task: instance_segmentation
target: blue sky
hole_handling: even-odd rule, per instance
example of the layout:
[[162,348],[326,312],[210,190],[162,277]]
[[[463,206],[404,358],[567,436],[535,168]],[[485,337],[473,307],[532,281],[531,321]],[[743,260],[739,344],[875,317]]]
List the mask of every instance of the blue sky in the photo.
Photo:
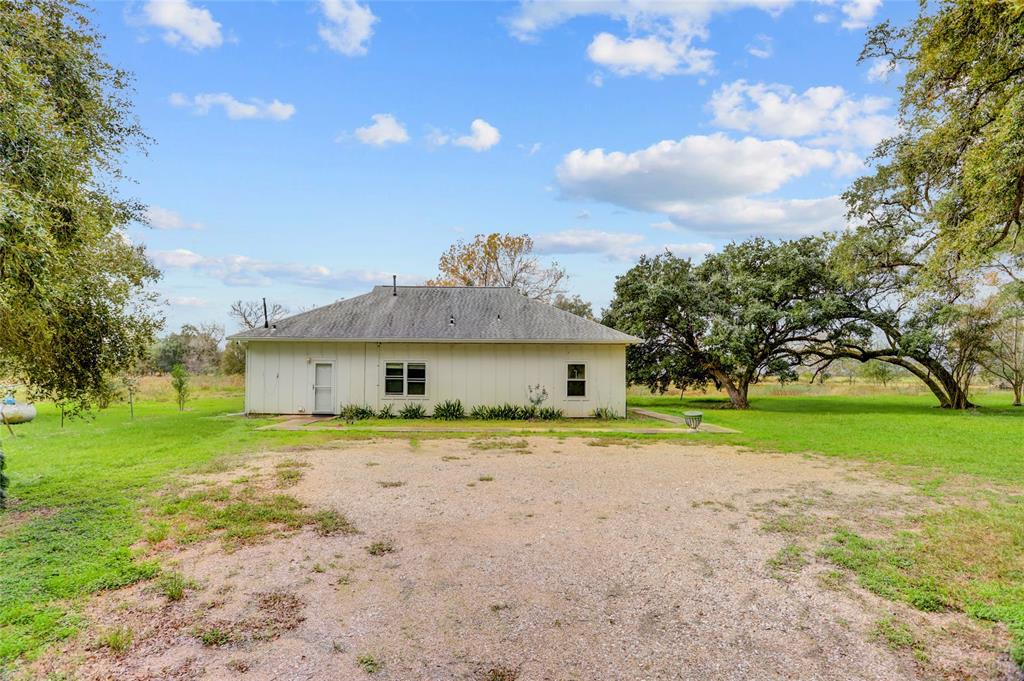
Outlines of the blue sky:
[[570,273],[568,288],[601,307],[610,299],[614,280],[642,253],[664,250],[696,257],[754,233],[786,238],[843,226],[840,193],[863,168],[862,161],[876,140],[893,132],[899,75],[880,63],[856,64],[867,26],[887,18],[903,24],[917,9],[911,2],[882,5],[879,0],[686,2],[370,3],[336,0],[267,3],[162,1],[96,4],[94,16],[111,62],[136,74],[136,112],[154,143],[147,152],[126,159],[132,183],[123,190],[150,206],[150,226],[132,226],[129,237],[144,244],[165,275],[157,288],[167,301],[168,330],[188,321],[225,322],[229,301],[265,297],[295,309],[356,295],[396,274],[408,284],[435,274],[438,255],[453,241],[492,231],[530,233],[544,259],[558,260]]

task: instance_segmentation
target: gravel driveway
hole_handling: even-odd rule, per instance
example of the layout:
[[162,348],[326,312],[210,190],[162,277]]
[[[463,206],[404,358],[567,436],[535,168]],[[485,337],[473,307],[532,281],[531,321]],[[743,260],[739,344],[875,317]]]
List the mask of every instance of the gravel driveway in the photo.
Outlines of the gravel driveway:
[[[850,585],[825,588],[821,575],[836,573],[811,552],[796,557],[785,552],[796,540],[780,519],[830,523],[904,513],[921,498],[854,465],[817,458],[742,452],[733,448],[660,442],[641,445],[578,439],[377,441],[347,444],[342,448],[268,455],[255,460],[264,472],[285,456],[309,463],[299,483],[287,491],[314,508],[337,508],[358,527],[359,535],[321,537],[308,530],[225,554],[217,541],[186,549],[177,556],[182,571],[203,586],[183,602],[169,607],[140,585],[100,599],[90,615],[106,622],[127,622],[140,633],[128,654],[118,657],[96,650],[80,651],[76,666],[80,678],[157,679],[360,679],[493,681],[651,679],[910,679],[929,676],[910,652],[893,650],[871,636],[877,621],[894,607]],[[202,645],[193,633],[201,622],[247,621],[262,606],[284,621],[271,639],[219,646]],[[969,673],[985,678],[990,666],[971,663]],[[376,542],[379,556],[366,550]]]

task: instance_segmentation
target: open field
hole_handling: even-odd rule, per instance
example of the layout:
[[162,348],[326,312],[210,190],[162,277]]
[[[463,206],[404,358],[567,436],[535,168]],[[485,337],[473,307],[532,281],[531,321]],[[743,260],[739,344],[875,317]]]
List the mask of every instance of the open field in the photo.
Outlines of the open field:
[[[530,442],[526,449],[546,452],[544,457],[518,456],[520,438],[502,436],[492,450],[478,435],[442,445],[453,433],[384,438],[367,432],[288,432],[256,430],[269,421],[225,416],[242,408],[236,388],[210,381],[185,413],[178,413],[157,381],[130,422],[126,407],[118,404],[86,421],[69,421],[62,430],[58,413],[44,405],[39,418],[4,439],[12,482],[13,508],[0,518],[0,665],[33,658],[48,645],[85,631],[69,645],[96,642],[98,614],[109,600],[93,603],[90,594],[142,582],[129,595],[162,583],[189,551],[233,555],[316,533],[321,527],[341,526],[339,517],[318,514],[332,506],[365,533],[371,508],[309,495],[303,449],[329,447],[315,457],[318,467],[334,457],[347,461],[349,448],[379,452],[374,467],[325,469],[325,476],[350,476],[392,495],[397,504],[420,504],[425,494],[438,492],[428,465],[421,485],[384,467],[438,447],[463,448],[476,441],[469,454],[443,454],[431,466],[461,467],[493,455],[503,470],[479,470],[450,498],[501,482],[526,491],[533,467],[580,474],[567,499],[597,498],[598,480],[567,460],[599,463],[611,455],[620,472],[635,465],[639,479],[648,474],[646,452],[663,445],[630,446],[666,436],[547,437],[551,450]],[[937,617],[952,617],[965,632],[987,622],[1001,623],[966,641],[904,647],[903,653],[928,657],[935,669],[948,669],[958,645],[982,645],[994,670],[1011,646],[1024,655],[1024,456],[1024,410],[1011,409],[1005,394],[980,394],[981,410],[967,414],[937,410],[925,395],[846,395],[758,396],[750,412],[719,410],[707,398],[633,397],[629,402],[671,412],[700,408],[709,422],[738,429],[739,435],[673,435],[664,475],[685,475],[689,460],[682,455],[700,444],[742,445],[761,451],[814,452],[850,460],[826,465],[832,476],[857,476],[861,483],[899,490],[891,513],[882,506],[857,521],[845,508],[834,510],[823,494],[781,493],[779,531],[767,529],[753,491],[748,504],[710,496],[711,502],[728,501],[743,510],[757,537],[742,537],[738,546],[766,546],[773,565],[809,565],[806,579],[842,580],[843,590],[890,610],[878,636],[928,642]],[[743,454],[790,473],[822,470],[823,461],[788,455]],[[651,516],[633,515],[633,526],[668,522],[650,508]],[[758,537],[762,531],[787,539],[779,547]],[[696,511],[670,505],[683,524]],[[442,497],[432,497],[436,513],[447,514]],[[219,480],[219,486],[195,488],[196,480]],[[711,467],[705,484],[719,484]],[[248,480],[247,465],[262,471]],[[622,505],[640,503],[627,495]]]

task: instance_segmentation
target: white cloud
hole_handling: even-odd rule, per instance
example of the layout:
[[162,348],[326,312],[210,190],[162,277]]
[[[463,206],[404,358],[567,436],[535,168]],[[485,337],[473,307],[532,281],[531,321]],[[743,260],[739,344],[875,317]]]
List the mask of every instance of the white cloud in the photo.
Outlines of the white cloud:
[[318,33],[322,40],[333,50],[349,56],[361,56],[367,54],[367,45],[373,34],[373,26],[379,20],[366,5],[361,5],[354,0],[320,0],[320,6],[327,23],[321,23],[318,28]]
[[575,149],[564,157],[556,172],[560,187],[571,196],[597,198],[628,207],[658,211],[675,202],[705,199],[717,199],[748,194],[760,194],[775,191],[790,180],[816,169],[831,167],[835,161],[833,154],[825,150],[808,148],[788,140],[764,141],[748,137],[737,141],[719,133],[707,136],[698,135],[660,142],[642,150],[630,153]]
[[681,73],[698,73],[710,71],[714,53],[710,50],[694,48],[687,41],[677,40],[667,40],[654,36],[642,38],[630,38],[623,40],[605,32],[594,37],[587,50],[588,57],[595,63],[607,68],[617,75],[624,76],[641,74],[654,78]]
[[722,134],[663,141],[641,150],[629,153],[576,149],[565,156],[555,173],[564,195],[592,199],[635,210],[663,214],[679,227],[728,232],[745,231],[778,234],[835,228],[843,213],[839,199],[779,199],[766,196],[783,188],[788,182],[819,170],[841,168],[848,159],[833,152],[804,146],[789,140],[733,139]]
[[501,138],[500,132],[493,126],[484,120],[479,118],[472,121],[470,134],[455,138],[452,142],[454,145],[466,147],[478,152],[487,150],[498,144]]
[[891,60],[886,58],[875,58],[872,63],[867,74],[867,78],[869,82],[886,82],[890,76],[898,71],[898,64]]
[[208,303],[204,299],[192,296],[168,296],[165,301],[170,305],[184,307],[203,307]]
[[701,257],[714,250],[714,246],[708,243],[674,244],[644,244],[645,238],[642,234],[623,232],[611,232],[596,230],[571,229],[553,233],[534,236],[537,253],[551,255],[588,254],[600,255],[611,261],[619,261],[623,262],[636,260],[642,255],[651,255],[663,252],[667,249],[679,256]]
[[[524,0],[507,22],[511,34],[522,41],[534,41],[543,31],[581,16],[603,16],[626,23],[628,37],[618,37],[607,32],[600,33],[594,37],[587,50],[589,59],[619,75],[643,75],[655,77],[681,73],[705,73],[713,70],[714,51],[694,46],[696,41],[705,41],[709,38],[708,25],[713,15],[747,7],[756,7],[774,15],[790,4],[792,0],[731,0],[724,2],[693,0],[654,2],[647,0]],[[600,85],[600,73],[590,78],[595,85]]]
[[374,123],[366,127],[356,128],[354,135],[363,143],[378,146],[386,146],[390,144],[400,144],[409,141],[409,136],[405,127],[392,114],[375,114],[371,117]]
[[788,86],[777,84],[748,83],[742,79],[722,85],[711,97],[709,104],[716,125],[736,130],[757,132],[766,135],[799,138],[813,137],[812,144],[846,147],[869,147],[896,131],[896,125],[894,117],[881,113],[891,104],[887,98],[868,96],[857,99],[838,86],[812,87],[798,94]]
[[840,8],[845,17],[841,23],[843,27],[851,30],[866,27],[874,17],[875,14],[882,4],[882,0],[849,0],[842,4]]
[[189,222],[182,218],[178,213],[162,207],[154,205],[146,207],[145,216],[146,223],[151,227],[158,230],[173,230],[190,229],[195,230],[202,229],[203,225],[198,222]]
[[763,34],[758,34],[751,43],[746,46],[747,52],[756,58],[765,59],[770,58],[773,54],[774,50],[773,45],[773,40],[770,36]]
[[[151,258],[160,267],[192,270],[205,274],[230,286],[267,286],[273,283],[283,283],[317,288],[342,289],[388,283],[391,279],[391,273],[367,270],[349,270],[335,271],[323,266],[267,261],[239,255],[215,256],[205,256],[186,249],[177,249],[169,251],[154,251]],[[400,276],[405,281],[419,281],[418,277]]]
[[210,93],[198,94],[190,98],[181,93],[174,93],[169,96],[169,101],[173,106],[182,107],[191,107],[196,114],[205,115],[214,107],[222,108],[227,117],[234,120],[247,119],[267,119],[281,121],[289,119],[297,111],[295,106],[275,99],[269,102],[254,98],[245,103],[226,93]]
[[198,50],[220,46],[223,42],[221,31],[221,24],[214,20],[209,10],[193,6],[186,0],[150,0],[143,8],[143,20],[149,25],[164,29],[163,40],[169,44],[191,50]]
[[530,145],[519,144],[517,147],[525,151],[527,156],[532,156],[542,149],[543,145],[541,142],[536,142]]

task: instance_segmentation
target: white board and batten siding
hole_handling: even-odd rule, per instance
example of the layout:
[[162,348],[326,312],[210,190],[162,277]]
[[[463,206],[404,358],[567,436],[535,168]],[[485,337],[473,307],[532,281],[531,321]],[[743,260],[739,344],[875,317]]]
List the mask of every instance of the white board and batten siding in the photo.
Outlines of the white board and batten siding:
[[[429,414],[437,402],[459,399],[468,411],[477,405],[528,404],[528,386],[543,385],[549,396],[544,406],[561,409],[567,417],[590,416],[597,407],[609,408],[619,415],[625,414],[625,345],[609,344],[511,343],[454,343],[432,342],[404,343],[277,341],[247,341],[245,412],[252,414],[286,414],[337,413],[344,404],[368,405],[376,410],[391,402],[397,410],[408,403],[420,403]],[[385,365],[390,362],[423,363],[426,367],[426,394],[422,397],[385,395]],[[570,397],[567,389],[569,364],[585,364],[586,397]]]

